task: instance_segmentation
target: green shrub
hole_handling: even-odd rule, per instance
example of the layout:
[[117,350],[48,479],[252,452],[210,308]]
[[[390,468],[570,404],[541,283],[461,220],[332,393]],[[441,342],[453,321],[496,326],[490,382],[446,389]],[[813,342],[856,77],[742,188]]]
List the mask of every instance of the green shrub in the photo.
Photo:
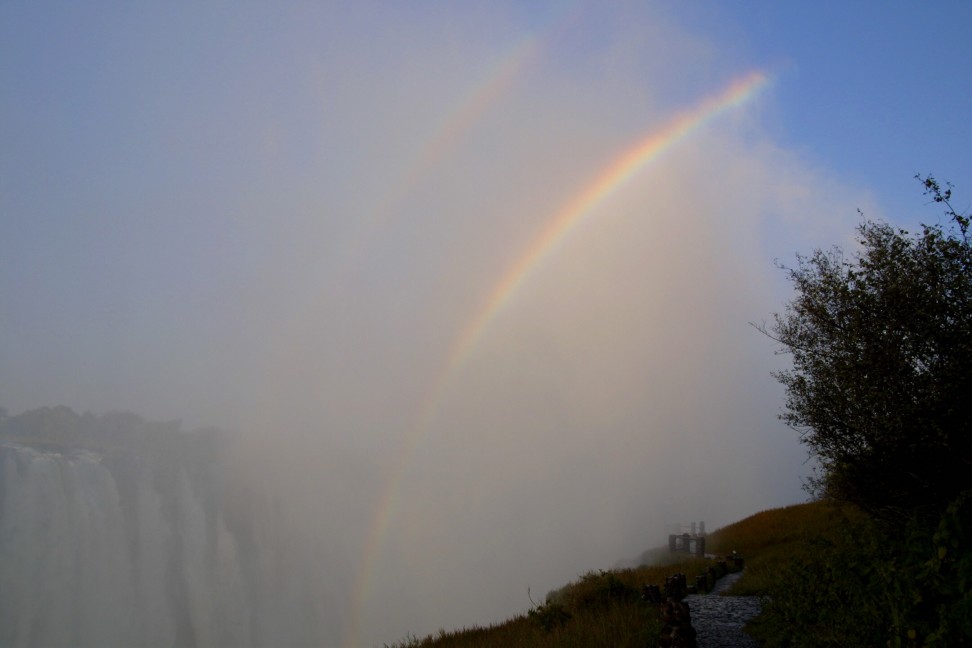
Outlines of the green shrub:
[[767,647],[836,646],[915,646],[940,647],[972,645],[972,546],[969,521],[972,517],[972,496],[968,492],[952,502],[933,531],[919,516],[893,525],[857,515],[844,515],[837,526],[831,527],[793,551],[778,564],[778,576],[768,588],[763,612],[749,628]]

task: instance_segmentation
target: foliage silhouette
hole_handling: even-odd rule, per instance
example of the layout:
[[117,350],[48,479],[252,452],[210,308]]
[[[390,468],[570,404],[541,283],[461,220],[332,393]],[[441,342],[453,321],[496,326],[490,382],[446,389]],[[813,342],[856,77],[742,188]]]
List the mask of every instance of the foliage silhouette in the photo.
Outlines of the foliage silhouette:
[[972,487],[972,441],[969,408],[962,406],[972,386],[972,251],[968,238],[968,218],[952,209],[950,185],[944,189],[930,176],[921,181],[935,202],[945,205],[950,224],[923,225],[921,234],[913,235],[884,223],[865,220],[858,228],[859,251],[849,256],[838,247],[798,257],[796,267],[784,268],[798,293],[770,328],[758,327],[792,355],[793,368],[774,374],[787,390],[782,420],[798,431],[823,471],[811,486],[815,492],[859,505],[877,518],[902,520],[917,515],[933,523],[959,494]]
[[867,515],[841,527],[810,559],[791,559],[781,571],[784,582],[768,589],[769,603],[755,627],[765,646],[835,645],[950,646],[972,644],[972,495],[972,433],[967,399],[972,383],[972,249],[968,235],[970,219],[952,206],[952,186],[918,175],[927,196],[945,208],[946,224],[923,225],[918,235],[867,219],[858,226],[858,251],[848,256],[838,247],[798,257],[796,268],[784,268],[798,293],[771,327],[757,326],[792,355],[792,369],[774,374],[787,390],[783,420],[797,431],[820,465],[818,476],[810,485],[815,494],[860,507]]

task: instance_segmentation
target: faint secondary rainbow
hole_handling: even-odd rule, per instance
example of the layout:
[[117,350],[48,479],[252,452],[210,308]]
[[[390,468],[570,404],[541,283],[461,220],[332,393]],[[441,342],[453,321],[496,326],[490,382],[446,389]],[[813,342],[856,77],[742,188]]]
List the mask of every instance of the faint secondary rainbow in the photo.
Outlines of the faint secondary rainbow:
[[381,198],[352,239],[344,247],[345,264],[355,260],[373,237],[384,229],[397,215],[402,206],[429,176],[431,171],[454,151],[494,105],[509,94],[510,89],[542,49],[544,42],[575,19],[582,4],[567,4],[558,12],[555,20],[540,33],[525,34],[501,56],[485,67],[482,76],[474,82],[438,124],[433,134],[401,174],[391,188],[383,192]]
[[[384,197],[368,223],[346,247],[345,263],[356,257],[372,235],[386,225],[410,193],[415,190],[433,167],[447,157],[463,138],[497,101],[506,95],[523,70],[540,51],[543,43],[576,18],[583,4],[574,2],[566,5],[546,29],[523,38],[504,55],[498,58],[479,82],[472,85],[470,90],[438,126],[433,136],[417,155],[414,161],[403,173],[398,183]],[[352,588],[348,623],[345,628],[343,646],[356,646],[360,634],[361,618],[378,552],[391,518],[399,485],[409,460],[422,437],[419,431],[426,425],[425,406],[420,410],[419,423],[408,435],[398,459],[390,473],[367,535],[358,577]]]
[[437,414],[444,396],[457,371],[473,353],[490,324],[540,263],[562,242],[565,237],[638,172],[688,136],[721,114],[748,101],[767,85],[769,79],[763,72],[755,71],[736,80],[720,93],[705,99],[692,108],[677,114],[663,127],[654,131],[621,154],[548,220],[540,234],[494,286],[475,315],[456,338],[445,361],[433,380],[415,425],[408,435],[376,509],[363,552],[362,566],[353,596],[350,629],[345,638],[347,646],[355,640],[383,539],[386,535],[394,513],[401,483],[411,459]]
[[429,175],[429,171],[449,155],[494,103],[504,96],[520,71],[537,51],[536,39],[525,37],[492,65],[478,82],[470,85],[470,90],[438,124],[432,136],[408,165],[389,189],[380,192],[380,201],[363,217],[351,239],[343,245],[341,265],[346,266],[356,262],[373,238],[389,225],[398,214],[404,203]]

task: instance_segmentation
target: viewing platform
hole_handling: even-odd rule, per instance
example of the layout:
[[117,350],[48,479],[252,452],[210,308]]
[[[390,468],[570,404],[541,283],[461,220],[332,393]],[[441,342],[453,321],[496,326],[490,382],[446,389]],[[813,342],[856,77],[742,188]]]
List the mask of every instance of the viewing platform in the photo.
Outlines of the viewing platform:
[[706,535],[704,522],[700,521],[697,525],[695,521],[688,525],[680,524],[674,529],[674,533],[669,534],[669,549],[671,553],[683,553],[695,555],[701,557],[705,557],[705,545]]

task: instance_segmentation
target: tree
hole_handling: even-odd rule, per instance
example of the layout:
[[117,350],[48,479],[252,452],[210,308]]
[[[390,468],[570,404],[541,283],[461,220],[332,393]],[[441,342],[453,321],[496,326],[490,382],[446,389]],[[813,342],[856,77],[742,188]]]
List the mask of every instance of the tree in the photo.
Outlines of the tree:
[[951,186],[941,187],[933,177],[919,178],[934,202],[944,205],[949,223],[922,226],[920,235],[865,219],[858,228],[859,250],[849,255],[837,247],[798,257],[796,267],[783,267],[797,294],[771,327],[758,327],[792,355],[792,369],[773,374],[787,389],[783,421],[798,431],[822,470],[811,486],[816,493],[855,503],[879,518],[918,517],[932,522],[962,493],[972,488],[972,443],[968,400],[972,393],[972,252],[968,236],[969,218],[951,208]]

